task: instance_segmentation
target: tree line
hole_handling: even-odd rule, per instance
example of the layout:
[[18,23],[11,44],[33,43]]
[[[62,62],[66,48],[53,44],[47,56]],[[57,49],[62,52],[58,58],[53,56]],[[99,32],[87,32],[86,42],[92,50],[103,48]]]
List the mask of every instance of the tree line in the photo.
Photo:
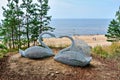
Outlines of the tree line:
[[37,0],[35,3],[34,0],[7,0],[7,4],[6,6],[8,7],[2,7],[3,11],[3,14],[4,18],[5,19],[1,20],[0,29],[0,36],[4,37],[3,38],[2,40],[4,44],[10,48],[18,48],[18,49],[22,47],[23,46],[31,47],[30,46],[31,41],[34,45],[36,45],[36,40],[37,42],[38,35],[44,31],[52,31],[55,29],[50,26],[49,25],[51,20],[51,16],[49,16],[47,15],[48,11],[50,8],[48,4],[48,0]]

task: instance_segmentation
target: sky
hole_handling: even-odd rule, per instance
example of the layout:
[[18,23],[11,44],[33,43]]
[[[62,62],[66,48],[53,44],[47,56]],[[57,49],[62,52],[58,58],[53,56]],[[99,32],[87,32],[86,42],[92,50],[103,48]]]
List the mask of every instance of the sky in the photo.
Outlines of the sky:
[[[48,15],[51,15],[53,19],[54,18],[78,18],[80,19],[83,18],[81,19],[86,18],[114,18],[115,16],[116,11],[119,9],[120,4],[120,0],[49,0],[49,5],[51,9],[49,11]],[[2,12],[3,14],[2,6],[5,6],[7,4],[7,0],[0,0],[0,19],[3,19]],[[35,1],[37,0],[32,0]]]

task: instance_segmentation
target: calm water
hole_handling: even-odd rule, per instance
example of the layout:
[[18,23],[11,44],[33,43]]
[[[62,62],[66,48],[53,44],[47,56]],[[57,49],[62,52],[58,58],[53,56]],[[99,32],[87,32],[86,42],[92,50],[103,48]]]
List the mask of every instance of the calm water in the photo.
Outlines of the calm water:
[[50,24],[52,27],[56,28],[54,32],[57,36],[62,35],[82,35],[97,34],[106,34],[107,33],[107,29],[111,20],[112,19],[53,19]]

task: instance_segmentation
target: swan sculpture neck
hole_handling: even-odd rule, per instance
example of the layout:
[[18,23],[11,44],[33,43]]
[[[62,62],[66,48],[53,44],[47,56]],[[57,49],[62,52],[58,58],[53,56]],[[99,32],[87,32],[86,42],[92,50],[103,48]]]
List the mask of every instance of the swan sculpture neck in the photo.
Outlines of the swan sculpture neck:
[[70,46],[60,51],[60,53],[65,52],[63,51],[68,51],[72,48],[73,48],[75,43],[72,37],[68,36],[61,36],[58,38],[61,38],[66,37],[70,39],[72,43],[71,44]]
[[40,34],[39,37],[39,43],[43,46],[48,49],[51,49],[43,42],[42,41],[42,36],[45,34],[49,34],[50,36],[55,37],[55,35],[51,33],[47,32],[44,32]]

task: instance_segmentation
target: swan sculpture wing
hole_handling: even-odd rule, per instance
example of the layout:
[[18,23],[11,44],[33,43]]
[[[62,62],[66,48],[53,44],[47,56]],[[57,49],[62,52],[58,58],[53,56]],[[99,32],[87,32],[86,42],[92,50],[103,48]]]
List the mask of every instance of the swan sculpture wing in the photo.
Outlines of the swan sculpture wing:
[[53,37],[55,37],[55,35],[51,33],[47,32],[44,32],[40,34],[39,37],[39,43],[44,47],[38,46],[33,46],[28,48],[24,51],[20,49],[19,48],[19,52],[21,55],[22,56],[29,58],[43,58],[51,56],[55,55],[54,54],[50,48],[46,45],[43,43],[41,37],[42,39],[42,35],[47,34],[48,34]]
[[[73,66],[85,66],[89,64],[90,64],[90,62],[92,58],[92,57],[86,55],[81,47],[81,49],[79,49],[80,48],[76,46],[75,48],[75,42],[72,37],[68,36],[62,36],[59,38],[65,37],[69,38],[72,42],[71,46],[60,51],[59,52],[54,58],[55,60],[60,62],[66,64]],[[77,48],[78,48],[78,49],[74,49]]]
[[82,55],[85,55],[89,57],[91,56],[91,51],[90,47],[87,43],[82,40],[78,39],[75,39],[74,41],[75,43],[73,48],[72,49],[72,50],[77,51],[78,51],[82,50],[84,54]]

